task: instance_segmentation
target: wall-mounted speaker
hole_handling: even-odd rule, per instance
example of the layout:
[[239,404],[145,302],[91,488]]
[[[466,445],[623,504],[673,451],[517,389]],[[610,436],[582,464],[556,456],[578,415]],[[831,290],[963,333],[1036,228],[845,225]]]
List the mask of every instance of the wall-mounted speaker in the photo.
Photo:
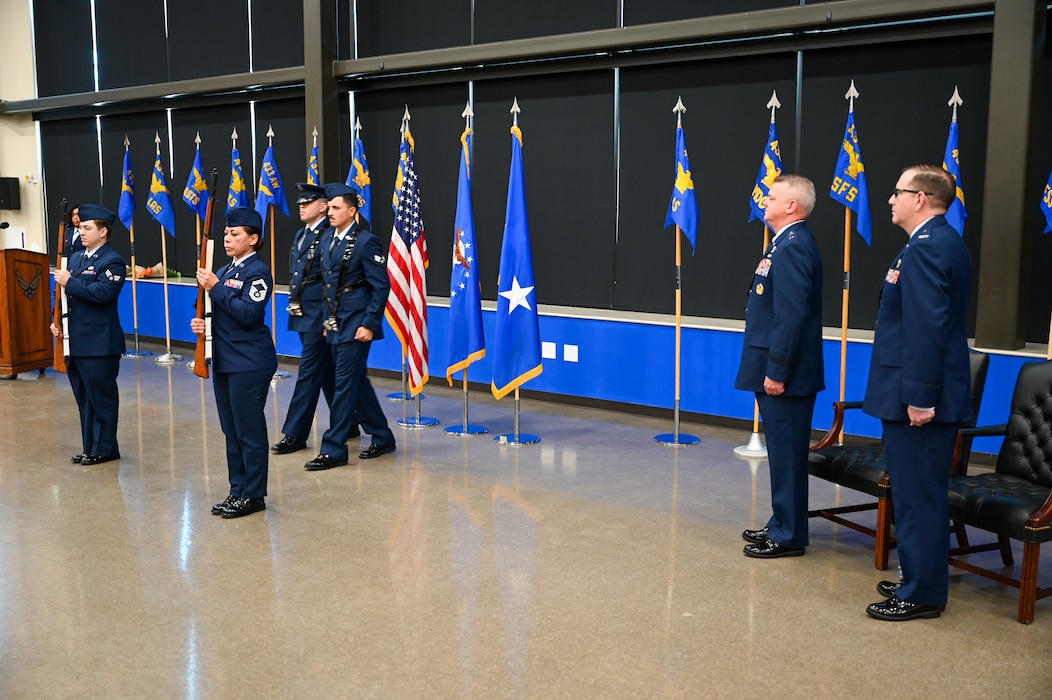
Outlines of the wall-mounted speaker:
[[20,200],[19,179],[15,177],[0,177],[0,210],[20,210]]

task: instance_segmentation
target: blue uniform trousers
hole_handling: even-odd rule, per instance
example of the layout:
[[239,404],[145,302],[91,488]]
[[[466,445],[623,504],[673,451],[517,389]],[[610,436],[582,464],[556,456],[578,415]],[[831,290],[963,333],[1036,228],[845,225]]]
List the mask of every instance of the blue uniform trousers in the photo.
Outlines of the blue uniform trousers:
[[795,548],[808,546],[808,454],[815,399],[815,395],[799,396],[772,396],[759,391],[756,395],[763,421],[769,460],[773,514],[765,526],[769,528],[768,538],[785,547]]
[[383,446],[395,445],[395,438],[387,423],[375,392],[366,375],[367,360],[371,342],[351,341],[330,345],[335,369],[335,390],[330,411],[330,426],[323,436],[321,452],[338,459],[348,459],[346,439],[356,417],[363,430],[371,435],[373,443]]
[[282,432],[286,435],[299,440],[306,440],[310,432],[317,408],[320,390],[324,395],[327,404],[331,407],[334,393],[334,379],[333,356],[323,334],[311,332],[300,332],[302,352],[295,386]]
[[908,422],[883,420],[882,424],[885,453],[891,482],[898,556],[904,579],[897,593],[899,599],[923,605],[945,605],[948,597],[948,562],[949,536],[948,480],[952,462],[958,424],[931,422],[921,427],[911,427]]
[[119,390],[117,384],[121,355],[106,356],[78,356],[68,358],[68,377],[77,402],[80,415],[83,453],[106,457],[118,455],[117,428],[119,405]]
[[221,426],[226,438],[226,449],[230,494],[237,497],[260,498],[266,496],[269,461],[268,432],[265,415],[266,400],[274,370],[266,369],[231,373],[213,372],[213,384]]

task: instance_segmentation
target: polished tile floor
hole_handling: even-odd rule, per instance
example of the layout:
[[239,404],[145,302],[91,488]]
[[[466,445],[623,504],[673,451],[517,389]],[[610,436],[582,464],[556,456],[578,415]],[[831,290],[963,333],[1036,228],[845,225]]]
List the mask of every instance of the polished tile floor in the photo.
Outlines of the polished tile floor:
[[[491,435],[465,439],[447,436],[442,428],[462,422],[462,392],[429,384],[422,414],[441,419],[437,428],[397,431],[397,453],[314,474],[301,469],[321,440],[317,425],[308,451],[272,458],[266,512],[231,521],[209,515],[209,507],[227,494],[223,444],[211,388],[180,365],[167,369],[146,358],[122,362],[121,461],[86,468],[68,462],[80,446],[75,404],[65,376],[50,371],[0,383],[0,698],[705,698],[710,697],[1031,698],[1052,696],[1052,600],[1040,601],[1033,626],[1015,622],[1017,591],[952,569],[950,607],[941,619],[895,624],[869,620],[863,608],[878,599],[870,539],[824,521],[812,521],[811,547],[803,558],[762,561],[744,558],[739,532],[766,519],[769,501],[767,463],[748,463],[731,455],[746,433],[684,424],[703,441],[690,449],[661,448],[651,437],[671,430],[671,422],[523,400],[520,428],[543,438],[539,444],[519,448],[494,444],[493,434],[512,430],[513,402],[472,392],[471,421],[489,427]],[[286,379],[275,385],[266,412],[276,440],[294,382]],[[850,502],[858,496],[812,480],[811,503]],[[392,423],[402,416],[403,404],[383,402]],[[397,381],[376,380],[380,393],[398,392]],[[1046,551],[1041,583],[1048,586],[1052,563]]]

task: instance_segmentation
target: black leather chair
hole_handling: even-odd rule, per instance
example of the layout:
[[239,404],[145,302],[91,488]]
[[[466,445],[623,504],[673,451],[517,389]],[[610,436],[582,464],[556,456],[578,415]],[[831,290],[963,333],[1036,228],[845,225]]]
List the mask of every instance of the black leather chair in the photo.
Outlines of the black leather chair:
[[[950,517],[957,522],[997,534],[997,542],[951,549],[949,562],[954,566],[1020,589],[1017,620],[1027,625],[1034,620],[1036,600],[1052,595],[1052,587],[1038,589],[1037,584],[1041,544],[1052,539],[1052,361],[1026,363],[1021,369],[1014,390],[1007,425],[961,430],[967,437],[1004,435],[1005,439],[999,452],[995,472],[952,476],[949,488]],[[997,571],[986,569],[964,560],[960,556],[980,551],[999,550],[1005,567],[1014,565],[1010,540],[1017,540],[1023,543],[1023,559],[1018,580]]]
[[[892,493],[882,440],[856,445],[847,445],[838,443],[844,425],[845,411],[862,408],[862,401],[834,402],[834,421],[826,435],[812,447],[809,457],[809,474],[821,479],[874,496],[877,502],[854,505],[820,508],[809,511],[809,517],[820,517],[875,538],[874,567],[880,570],[887,570],[890,550],[896,545],[890,533],[893,520]],[[971,348],[970,359],[973,416],[964,425],[974,426],[983,394],[990,357]],[[844,513],[877,510],[877,521],[874,529],[843,517]],[[967,465],[971,441],[963,437],[958,439],[954,463]],[[962,526],[956,529],[959,544],[964,547],[969,542]]]

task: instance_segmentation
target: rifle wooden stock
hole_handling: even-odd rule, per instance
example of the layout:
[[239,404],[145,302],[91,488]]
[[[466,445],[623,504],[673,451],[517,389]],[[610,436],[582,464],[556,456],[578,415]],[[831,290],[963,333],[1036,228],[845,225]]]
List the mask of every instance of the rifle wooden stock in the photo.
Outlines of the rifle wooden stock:
[[[59,330],[59,334],[56,338],[54,353],[53,367],[56,371],[66,373],[68,369],[66,361],[68,342],[68,321],[67,302],[65,294],[65,287],[55,283],[56,291],[53,308],[53,323]],[[58,235],[57,248],[56,270],[67,270],[67,260],[65,252],[67,201],[64,197],[61,201],[61,217]]]
[[[211,360],[211,347],[212,337],[210,300],[204,288],[199,285],[196,309],[196,318],[205,320],[205,332],[197,337],[193,372],[196,376],[206,379],[210,376],[208,365]],[[218,172],[213,168],[211,175],[210,193],[206,209],[206,215],[202,231],[199,267],[211,270],[213,262],[212,237],[215,197]]]

